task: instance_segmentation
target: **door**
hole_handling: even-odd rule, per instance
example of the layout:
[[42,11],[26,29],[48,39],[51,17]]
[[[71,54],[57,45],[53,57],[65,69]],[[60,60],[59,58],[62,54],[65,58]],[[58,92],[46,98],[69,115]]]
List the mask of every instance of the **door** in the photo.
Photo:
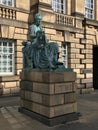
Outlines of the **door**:
[[98,45],[95,45],[93,48],[93,85],[94,89],[98,89]]

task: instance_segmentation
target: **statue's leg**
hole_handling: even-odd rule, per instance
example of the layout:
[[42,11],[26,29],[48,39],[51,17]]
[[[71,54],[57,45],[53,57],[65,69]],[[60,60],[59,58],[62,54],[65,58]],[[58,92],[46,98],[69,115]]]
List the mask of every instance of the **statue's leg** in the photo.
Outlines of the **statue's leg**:
[[25,57],[23,53],[23,70],[25,67]]
[[34,57],[33,46],[31,46],[30,49],[29,59],[30,63],[30,67],[33,68],[34,68]]
[[59,55],[59,48],[57,43],[53,42],[52,41],[49,45],[50,53],[52,61],[51,61],[53,65],[58,66],[58,65],[62,65],[63,63],[58,61]]
[[48,45],[51,47],[49,47],[52,59],[53,64],[54,63],[58,61],[58,55],[59,49],[58,48],[58,44],[54,42],[53,42]]

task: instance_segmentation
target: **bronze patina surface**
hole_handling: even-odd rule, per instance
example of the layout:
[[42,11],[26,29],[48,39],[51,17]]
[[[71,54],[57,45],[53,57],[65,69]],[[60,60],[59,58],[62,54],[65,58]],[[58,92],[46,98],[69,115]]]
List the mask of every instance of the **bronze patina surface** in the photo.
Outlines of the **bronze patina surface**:
[[22,43],[24,47],[23,48],[22,53],[23,51],[23,71],[71,71],[71,69],[65,69],[64,65],[63,64],[63,63],[58,61],[59,55],[59,48],[57,43],[55,42],[49,42],[46,37],[45,33],[41,25],[40,25],[42,20],[42,16],[38,13],[36,15],[35,13],[35,18],[34,23],[30,25],[29,30],[29,34],[30,40],[26,41]]

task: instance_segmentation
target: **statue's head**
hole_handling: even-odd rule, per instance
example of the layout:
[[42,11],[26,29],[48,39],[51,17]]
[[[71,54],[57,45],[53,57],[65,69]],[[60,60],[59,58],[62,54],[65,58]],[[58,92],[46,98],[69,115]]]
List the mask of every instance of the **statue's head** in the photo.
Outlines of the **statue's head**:
[[37,13],[36,15],[35,13],[34,21],[35,19],[35,23],[38,27],[39,26],[42,20],[42,18],[41,14]]

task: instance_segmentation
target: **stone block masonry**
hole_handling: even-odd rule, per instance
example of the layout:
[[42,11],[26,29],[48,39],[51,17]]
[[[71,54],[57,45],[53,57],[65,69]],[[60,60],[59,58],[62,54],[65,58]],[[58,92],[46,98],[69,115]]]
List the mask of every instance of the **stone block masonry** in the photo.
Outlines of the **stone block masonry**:
[[26,113],[27,115],[31,115],[32,117],[37,119],[46,124],[50,126],[57,125],[57,124],[72,120],[74,120],[78,119],[77,112],[76,90],[76,86],[75,82],[76,78],[76,73],[74,72],[21,72],[20,77],[21,81],[20,82],[20,89],[21,105],[19,109],[19,111]]
[[19,76],[11,76],[7,77],[9,76],[5,76],[1,78],[0,79],[0,95],[4,95],[2,94],[7,95],[14,95],[17,94],[15,95],[19,94],[19,89],[20,91],[19,84]]

